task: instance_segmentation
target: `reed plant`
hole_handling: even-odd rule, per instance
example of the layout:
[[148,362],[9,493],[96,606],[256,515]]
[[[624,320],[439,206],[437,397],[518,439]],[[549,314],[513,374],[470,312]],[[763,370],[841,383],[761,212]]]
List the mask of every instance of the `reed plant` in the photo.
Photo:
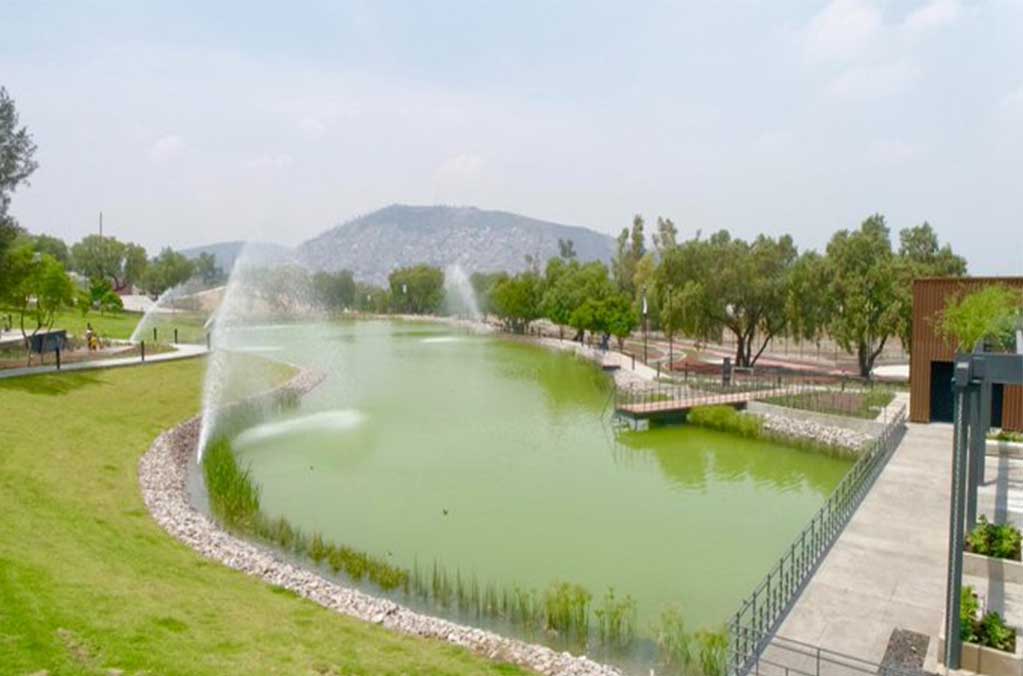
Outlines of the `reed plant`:
[[258,487],[252,482],[248,468],[242,469],[238,464],[232,451],[230,442],[225,438],[218,438],[209,444],[203,462],[203,472],[213,513],[231,529],[246,530],[254,525],[260,506],[260,492]]
[[580,585],[564,582],[554,582],[545,592],[543,598],[543,607],[545,618],[545,626],[548,631],[554,631],[562,635],[574,635],[585,639],[589,631],[589,606],[592,598],[590,593]]
[[729,406],[721,405],[696,407],[687,414],[687,420],[689,424],[695,425],[752,438],[757,438],[761,436],[763,431],[763,422],[758,416],[744,415]]
[[597,621],[599,638],[605,644],[617,647],[627,647],[635,638],[637,607],[635,600],[627,595],[623,598],[617,598],[613,588],[609,588],[602,602],[602,606],[594,611]]
[[675,670],[679,673],[688,673],[694,657],[691,635],[686,631],[685,623],[680,610],[676,607],[668,607],[663,609],[655,629],[655,639],[658,646],[662,662],[670,669]]

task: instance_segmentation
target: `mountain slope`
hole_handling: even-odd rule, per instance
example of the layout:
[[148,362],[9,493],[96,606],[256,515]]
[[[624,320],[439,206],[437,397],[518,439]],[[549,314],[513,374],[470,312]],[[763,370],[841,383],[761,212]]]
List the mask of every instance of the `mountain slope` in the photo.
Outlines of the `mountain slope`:
[[193,259],[204,253],[210,253],[214,255],[218,266],[226,272],[230,272],[242,250],[247,245],[245,256],[247,261],[252,264],[265,265],[275,265],[292,262],[295,258],[294,251],[282,245],[266,242],[228,241],[182,249],[181,253],[187,257]]
[[558,238],[572,240],[579,259],[609,261],[613,253],[615,241],[610,237],[585,228],[548,222],[507,212],[483,210],[473,207],[425,206],[392,205],[344,223],[300,245],[296,250],[298,258],[312,269],[321,270],[351,269],[357,279],[383,284],[392,270],[402,266],[424,263],[442,267],[458,262],[467,272],[505,270],[513,273],[525,269],[525,255],[537,256],[542,262],[558,254]]

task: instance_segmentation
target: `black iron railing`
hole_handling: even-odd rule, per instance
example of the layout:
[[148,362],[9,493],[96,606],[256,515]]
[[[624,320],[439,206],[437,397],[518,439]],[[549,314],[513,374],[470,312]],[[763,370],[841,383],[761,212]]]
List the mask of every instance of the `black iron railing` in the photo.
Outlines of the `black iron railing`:
[[845,525],[902,438],[906,419],[906,411],[903,405],[886,423],[880,435],[857,460],[810,522],[783,553],[779,561],[749,596],[742,601],[737,612],[728,622],[729,644],[728,670],[736,676],[745,676],[755,665],[762,652],[769,642],[780,621]]

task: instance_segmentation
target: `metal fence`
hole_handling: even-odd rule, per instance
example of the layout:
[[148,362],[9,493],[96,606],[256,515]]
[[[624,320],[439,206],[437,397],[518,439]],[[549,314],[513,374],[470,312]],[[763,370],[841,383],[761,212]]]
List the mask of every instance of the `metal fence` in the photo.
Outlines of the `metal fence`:
[[867,660],[781,637],[773,637],[768,643],[763,651],[751,665],[749,673],[754,676],[921,676],[922,670],[909,668],[888,664],[878,664]]
[[728,623],[729,641],[728,670],[736,676],[743,676],[753,668],[785,613],[845,525],[902,438],[906,417],[906,410],[904,405],[887,423],[879,436],[861,456],[840,482],[821,508],[791,544],[765,578],[741,604],[738,610]]
[[618,388],[615,394],[615,409],[624,411],[634,410],[653,411],[660,409],[686,409],[698,406],[741,403],[756,400],[799,409],[831,414],[865,418],[874,417],[887,400],[873,400],[870,394],[890,389],[877,386],[872,382],[833,376],[800,375],[736,371],[727,380],[719,373],[685,373],[653,382]]

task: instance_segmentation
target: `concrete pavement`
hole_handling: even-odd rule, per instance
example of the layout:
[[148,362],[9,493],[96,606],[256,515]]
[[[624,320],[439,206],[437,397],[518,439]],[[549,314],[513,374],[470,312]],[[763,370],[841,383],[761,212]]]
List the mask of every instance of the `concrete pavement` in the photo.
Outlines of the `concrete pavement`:
[[944,608],[949,507],[952,430],[951,424],[909,425],[905,437],[779,628],[778,635],[878,663],[882,661],[893,628],[902,628],[936,637],[941,625]]
[[[59,371],[54,364],[0,370],[0,379],[5,379],[50,373],[60,373],[141,365],[143,362],[139,356],[116,358],[68,363],[63,365]],[[174,344],[175,351],[159,353],[147,356],[144,363],[156,363],[199,357],[207,353],[206,347],[201,345],[181,344]]]

